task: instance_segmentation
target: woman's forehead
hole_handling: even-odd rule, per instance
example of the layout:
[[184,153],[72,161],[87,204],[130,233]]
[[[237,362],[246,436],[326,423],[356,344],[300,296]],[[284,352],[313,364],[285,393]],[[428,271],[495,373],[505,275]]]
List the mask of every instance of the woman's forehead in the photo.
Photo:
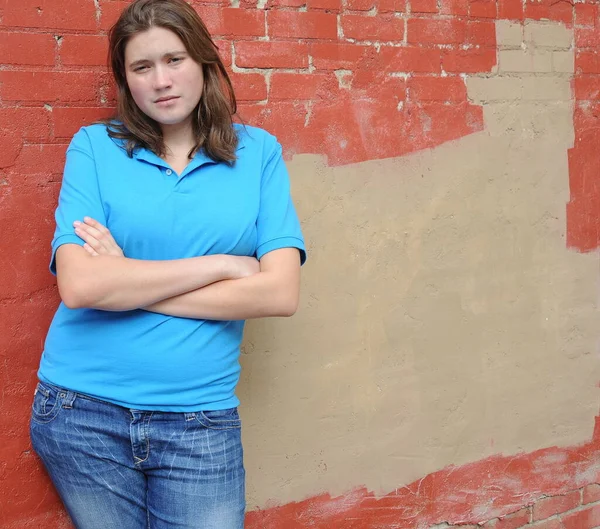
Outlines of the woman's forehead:
[[160,27],[153,27],[147,30],[137,33],[129,39],[125,47],[125,61],[129,63],[141,60],[157,60],[167,55],[186,51],[186,47],[177,34],[168,29]]

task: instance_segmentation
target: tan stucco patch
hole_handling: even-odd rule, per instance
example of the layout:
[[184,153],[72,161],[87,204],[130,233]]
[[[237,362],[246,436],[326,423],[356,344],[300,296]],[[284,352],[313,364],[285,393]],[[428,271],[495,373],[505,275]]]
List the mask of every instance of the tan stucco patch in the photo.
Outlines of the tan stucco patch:
[[[308,247],[309,260],[303,271],[302,307],[293,318],[250,322],[246,331],[241,388],[249,509],[300,499],[325,491],[335,495],[361,485],[383,494],[448,465],[475,461],[497,453],[507,454],[586,442],[591,436],[598,405],[597,314],[598,256],[568,251],[565,241],[565,205],[569,198],[567,152],[573,141],[572,102],[563,96],[570,90],[570,73],[545,73],[541,85],[529,73],[499,72],[466,81],[471,100],[484,106],[485,130],[434,149],[399,158],[331,168],[321,156],[298,156],[288,165]],[[554,97],[543,97],[549,86]],[[521,33],[536,34],[536,27]]]

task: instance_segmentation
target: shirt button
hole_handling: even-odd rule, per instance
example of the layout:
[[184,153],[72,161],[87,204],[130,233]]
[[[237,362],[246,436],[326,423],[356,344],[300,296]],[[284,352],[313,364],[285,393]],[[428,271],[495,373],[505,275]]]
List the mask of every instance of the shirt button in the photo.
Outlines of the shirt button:
[[166,171],[166,175],[169,176],[172,174],[172,170],[171,169],[167,169]]

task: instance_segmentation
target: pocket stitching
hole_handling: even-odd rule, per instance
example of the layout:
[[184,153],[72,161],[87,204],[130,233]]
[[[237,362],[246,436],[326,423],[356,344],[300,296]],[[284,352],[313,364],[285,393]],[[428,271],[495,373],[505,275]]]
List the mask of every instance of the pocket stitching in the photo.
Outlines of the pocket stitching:
[[[59,412],[62,407],[62,399],[61,395],[58,391],[57,394],[54,405],[50,411],[45,413],[42,413],[37,410],[36,411],[35,400],[39,395],[34,395],[34,401],[32,404],[32,420],[38,423],[45,424],[50,422],[55,419]],[[39,384],[38,385],[38,391],[44,399],[48,399],[50,395],[50,390]]]
[[203,426],[207,428],[216,430],[237,429],[241,428],[241,418],[233,419],[215,420],[206,416],[203,411],[199,411],[196,415],[196,420]]

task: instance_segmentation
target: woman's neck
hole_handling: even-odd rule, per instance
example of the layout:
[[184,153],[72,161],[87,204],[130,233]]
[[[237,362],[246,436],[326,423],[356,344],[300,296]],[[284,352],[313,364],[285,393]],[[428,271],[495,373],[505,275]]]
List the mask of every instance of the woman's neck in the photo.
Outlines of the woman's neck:
[[166,153],[167,157],[176,156],[180,155],[185,152],[186,154],[194,147],[195,143],[192,129],[191,122],[185,122],[173,125],[162,125],[163,140],[166,148]]

